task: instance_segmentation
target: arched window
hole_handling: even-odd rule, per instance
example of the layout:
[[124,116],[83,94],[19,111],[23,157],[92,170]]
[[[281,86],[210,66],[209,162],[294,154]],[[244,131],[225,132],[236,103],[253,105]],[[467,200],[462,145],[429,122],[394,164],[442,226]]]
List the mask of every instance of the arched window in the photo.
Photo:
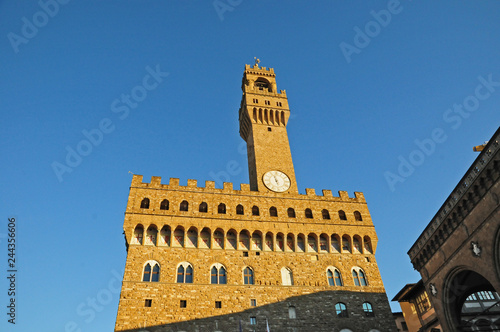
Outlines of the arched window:
[[243,230],[240,232],[239,239],[239,249],[244,250],[250,250],[250,236],[248,231],[247,230]]
[[242,205],[240,203],[236,208],[236,214],[239,215],[243,215],[244,213],[244,209]]
[[307,208],[305,211],[305,217],[309,219],[312,219],[313,217],[313,215],[311,209]]
[[244,270],[244,275],[243,273],[244,279],[244,284],[254,285],[254,275],[253,271],[250,267],[246,267]]
[[183,247],[184,245],[184,229],[180,226],[176,228],[174,232],[174,240],[172,246],[177,247]]
[[364,247],[365,253],[373,253],[372,251],[371,240],[369,236],[365,236],[363,240],[364,244]]
[[214,249],[224,249],[224,237],[223,232],[221,229],[217,229],[214,233],[214,237],[213,235],[214,241]]
[[353,246],[356,252],[362,253],[362,250],[360,238],[358,236],[354,236],[353,239]]
[[291,233],[287,235],[286,240],[286,244],[285,251],[291,252],[295,251],[294,238],[293,233],[292,235]]
[[187,240],[186,247],[189,247],[194,248],[198,247],[198,230],[194,227],[192,227],[188,230],[187,235]]
[[269,209],[270,216],[275,217],[279,216],[278,215],[276,207],[274,207],[274,206]]
[[330,215],[328,210],[324,209],[322,211],[322,215],[323,219],[327,219],[328,220],[330,219]]
[[345,212],[343,210],[339,210],[338,215],[339,213],[339,219],[342,220],[347,220]]
[[257,206],[253,206],[252,209],[252,214],[253,216],[257,216],[261,215],[259,213],[259,208]]
[[281,270],[282,281],[282,285],[293,285],[293,276],[292,272],[289,268],[283,267]]
[[354,214],[355,220],[358,221],[362,221],[362,217],[360,212],[359,211],[355,211]]
[[181,202],[180,205],[180,211],[188,211],[188,209],[189,203],[185,200]]
[[217,263],[211,269],[211,284],[227,284],[227,282],[226,269],[221,264]]
[[220,203],[218,206],[218,213],[221,214],[226,214],[226,205],[224,203]]
[[198,248],[202,248],[209,249],[211,248],[211,230],[207,228],[205,228],[201,231],[200,236],[201,241],[199,241],[198,246]]
[[284,251],[284,235],[282,233],[278,233],[276,237],[276,244],[277,246],[276,251]]
[[262,250],[262,236],[259,231],[255,231],[252,235],[252,250]]
[[[206,213],[208,210],[208,206],[206,202],[202,202],[199,206],[199,212],[204,213]],[[185,211],[187,211],[186,209]]]
[[325,234],[321,234],[319,239],[320,243],[320,251],[323,252],[328,252],[328,236]]
[[345,252],[351,252],[351,247],[349,239],[349,237],[345,235],[342,238],[342,250]]
[[363,270],[357,267],[354,267],[352,271],[352,275],[354,280],[355,286],[367,286],[367,282],[365,274]]
[[294,218],[296,217],[295,210],[292,208],[288,208],[287,213],[289,218]]
[[348,316],[346,305],[343,303],[340,302],[335,305],[335,309],[336,311],[337,317],[342,318],[347,318]]
[[365,314],[366,317],[374,317],[374,314],[372,305],[368,302],[364,302],[363,305],[363,310]]
[[171,231],[169,226],[163,226],[162,230],[160,232],[160,245],[164,245],[169,246],[171,245],[170,240],[171,242]]
[[144,267],[143,274],[143,280],[141,281],[148,282],[157,282],[159,281],[160,267],[158,262],[154,261],[147,261]]
[[264,250],[267,251],[273,251],[273,237],[272,233],[267,233],[265,237],[265,245]]
[[193,283],[193,270],[192,265],[186,262],[184,262],[180,264],[179,265],[177,269],[177,283]]
[[144,229],[141,225],[137,225],[134,231],[134,235],[132,239],[132,244],[142,244],[143,242],[143,235]]
[[316,236],[313,234],[309,234],[307,239],[308,243],[308,252],[318,252],[317,242],[316,240]]
[[169,210],[169,201],[166,199],[165,199],[161,202],[160,206],[160,210]]
[[226,239],[227,239],[227,244],[226,248],[228,249],[232,249],[236,250],[237,248],[237,243],[236,232],[233,230],[229,230],[231,231],[228,231]]
[[145,198],[141,201],[141,205],[140,207],[144,209],[149,209],[149,206],[150,202],[149,198]]
[[158,232],[156,226],[152,225],[147,229],[146,245],[156,245],[157,243],[157,234]]
[[339,252],[340,254],[341,250],[340,243],[338,235],[335,234],[331,236],[331,242],[332,252]]
[[331,286],[343,286],[341,275],[338,269],[334,268],[328,268],[327,270],[327,274],[328,284]]

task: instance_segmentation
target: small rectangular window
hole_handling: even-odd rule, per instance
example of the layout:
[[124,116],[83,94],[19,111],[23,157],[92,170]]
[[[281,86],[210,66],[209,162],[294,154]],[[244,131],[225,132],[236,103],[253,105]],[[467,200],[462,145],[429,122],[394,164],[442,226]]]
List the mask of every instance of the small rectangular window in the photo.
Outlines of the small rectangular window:
[[249,256],[247,251],[244,251],[243,253],[243,257],[248,257]]
[[152,305],[152,300],[150,299],[146,299],[145,302],[145,307],[151,307]]
[[260,256],[260,252],[256,252],[256,256]]
[[256,325],[256,317],[250,317],[250,324],[252,325]]
[[222,307],[221,302],[222,301],[215,301],[215,308],[221,308]]
[[256,306],[256,299],[251,299],[251,306],[254,307]]
[[180,308],[186,308],[187,306],[187,301],[185,300],[180,300]]

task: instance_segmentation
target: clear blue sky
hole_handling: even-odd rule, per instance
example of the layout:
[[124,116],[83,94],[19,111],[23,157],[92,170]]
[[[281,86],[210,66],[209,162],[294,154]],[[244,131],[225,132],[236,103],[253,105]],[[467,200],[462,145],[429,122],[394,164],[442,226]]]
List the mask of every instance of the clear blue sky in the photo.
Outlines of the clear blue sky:
[[[406,284],[420,279],[410,264],[407,251],[474,160],[472,148],[490,138],[499,125],[500,87],[500,1],[402,1],[398,4],[386,1],[219,1],[229,6],[217,11],[212,1],[71,1],[54,7],[54,1],[43,0],[49,16],[37,1],[0,1],[0,58],[2,78],[0,82],[2,118],[0,170],[2,174],[0,244],[1,276],[7,275],[7,217],[17,218],[17,325],[6,324],[7,278],[0,277],[0,331],[64,331],[73,325],[84,331],[112,331],[118,306],[117,287],[123,271],[126,256],[122,225],[132,173],[143,174],[146,181],[152,176],[175,177],[185,184],[187,179],[210,180],[233,160],[242,167],[230,180],[236,187],[248,181],[246,154],[239,153],[238,114],[243,66],[259,56],[262,66],[275,68],[279,89],[286,89],[293,116],[287,126],[300,193],[309,188],[364,192],[379,238],[377,259],[389,300]],[[92,145],[85,144],[83,131],[94,133],[97,128],[107,132]],[[85,156],[67,161],[67,149],[80,150]],[[143,79],[151,71],[159,71],[157,81],[149,80],[145,91]],[[123,95],[135,95],[128,107],[121,99]],[[404,161],[415,164],[411,168],[400,166]],[[392,186],[386,179],[390,171]]]

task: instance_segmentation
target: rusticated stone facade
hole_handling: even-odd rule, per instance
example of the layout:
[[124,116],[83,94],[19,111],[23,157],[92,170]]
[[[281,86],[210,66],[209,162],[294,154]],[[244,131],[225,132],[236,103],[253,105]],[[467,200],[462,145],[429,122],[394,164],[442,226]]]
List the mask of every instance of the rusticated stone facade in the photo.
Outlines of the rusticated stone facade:
[[[204,187],[199,187],[196,180],[187,180],[187,185],[179,185],[179,179],[172,178],[164,185],[158,176],[145,183],[140,175],[133,176],[125,217],[124,232],[128,251],[115,331],[264,331],[268,323],[271,331],[319,331],[388,332],[396,330],[374,254],[377,247],[377,237],[363,193],[351,197],[341,190],[335,197],[330,190],[323,190],[322,195],[317,195],[313,189],[307,189],[304,195],[298,193],[285,126],[289,111],[284,90],[275,97],[276,86],[273,70],[246,65],[243,83],[244,94],[240,110],[240,132],[247,142],[252,141],[249,151],[250,185],[242,183],[239,190],[233,189],[233,183],[224,183],[223,188],[215,188],[214,181],[207,181]],[[268,95],[274,95],[272,102],[283,110],[249,111],[245,101],[270,105]],[[270,170],[278,170],[284,174],[273,173],[266,185],[263,179]],[[270,141],[279,142],[267,155],[265,146]],[[273,178],[274,174],[288,179],[289,184],[278,178]],[[264,88],[259,96],[259,86]]]

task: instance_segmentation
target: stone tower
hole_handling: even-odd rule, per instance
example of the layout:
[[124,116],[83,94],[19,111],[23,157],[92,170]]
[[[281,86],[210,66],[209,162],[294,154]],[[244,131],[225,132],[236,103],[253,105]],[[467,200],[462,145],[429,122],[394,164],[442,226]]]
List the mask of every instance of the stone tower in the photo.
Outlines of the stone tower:
[[215,188],[214,181],[206,181],[204,187],[198,186],[197,181],[188,179],[186,187],[179,185],[179,179],[172,178],[165,184],[156,176],[147,184],[139,174],[133,176],[124,222],[124,231],[127,248],[127,258],[116,323],[114,331],[264,331],[268,325],[271,331],[293,331],[390,332],[396,329],[374,255],[377,247],[377,237],[364,196],[357,191],[352,198],[343,190],[335,197],[330,189],[317,196],[314,189],[306,189],[304,195],[298,192],[286,128],[290,113],[285,91],[278,92],[274,70],[256,65],[246,65],[242,83],[243,96],[239,111],[240,135],[247,143],[250,184],[241,184],[239,190],[233,188],[233,183],[224,183],[222,188]]

